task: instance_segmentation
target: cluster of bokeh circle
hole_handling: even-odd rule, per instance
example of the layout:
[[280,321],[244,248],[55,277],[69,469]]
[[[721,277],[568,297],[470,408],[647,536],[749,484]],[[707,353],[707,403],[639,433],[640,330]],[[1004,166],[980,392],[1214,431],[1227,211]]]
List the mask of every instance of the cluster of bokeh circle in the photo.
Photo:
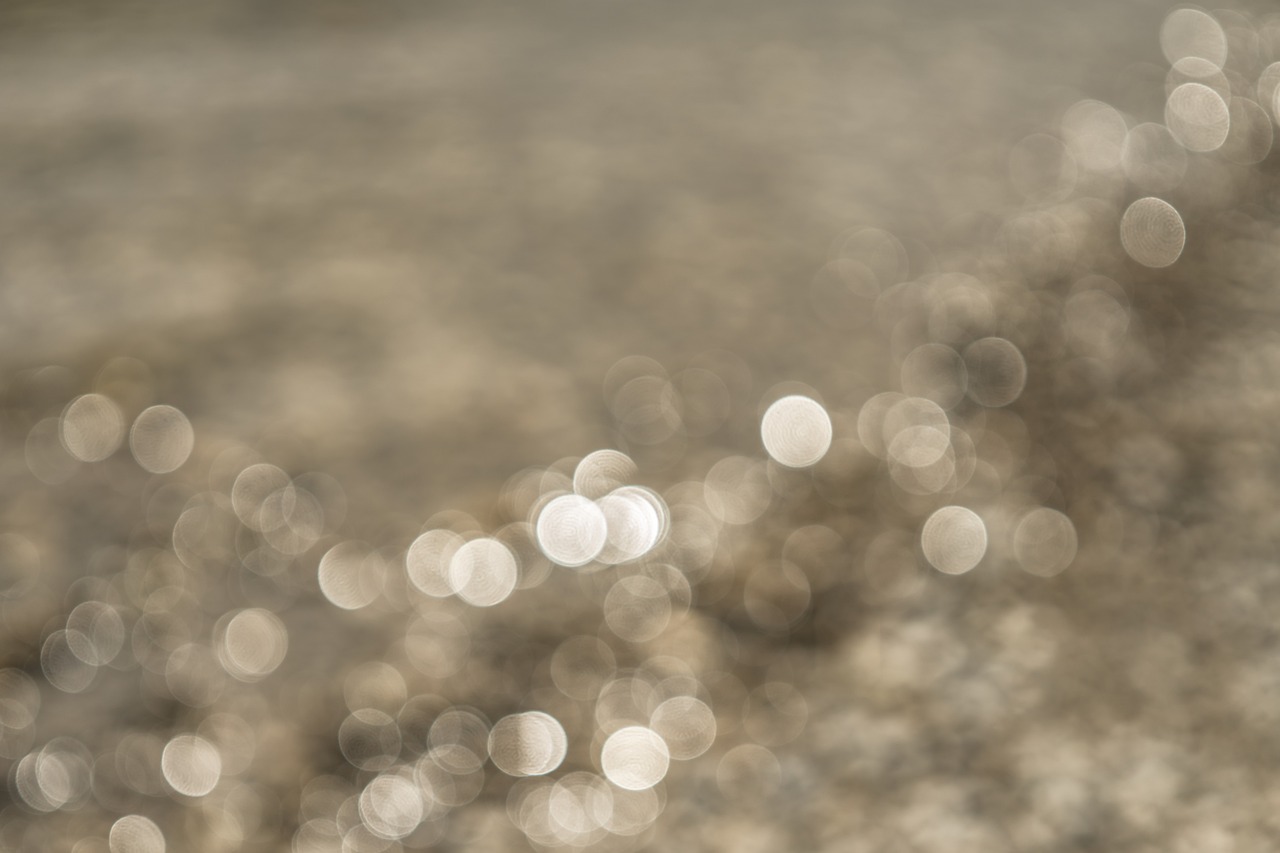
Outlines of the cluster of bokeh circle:
[[[167,847],[162,813],[121,812],[130,804],[166,796],[200,814],[228,849],[250,837],[265,812],[255,788],[238,779],[252,763],[258,738],[242,706],[221,704],[238,689],[271,679],[296,649],[286,621],[257,590],[191,629],[183,615],[200,612],[187,579],[229,559],[274,591],[313,552],[315,588],[332,609],[401,621],[394,662],[372,658],[346,674],[332,742],[347,767],[306,780],[290,817],[294,852],[419,850],[439,842],[468,805],[501,797],[504,817],[536,847],[630,849],[649,838],[667,803],[664,782],[680,765],[715,757],[714,784],[727,797],[778,787],[784,768],[775,751],[801,735],[809,713],[803,693],[775,670],[749,685],[728,666],[707,664],[687,639],[724,542],[783,504],[813,496],[839,509],[853,486],[892,502],[915,526],[875,536],[847,567],[863,573],[872,602],[909,596],[929,569],[950,577],[1007,565],[1046,579],[1073,563],[1080,543],[1068,502],[1052,483],[1052,460],[1038,459],[1016,404],[1036,378],[1019,343],[1001,331],[1006,292],[963,270],[911,269],[915,252],[886,230],[859,227],[839,236],[809,292],[815,311],[888,332],[897,360],[896,384],[835,406],[800,382],[783,383],[759,400],[758,453],[721,453],[703,472],[660,489],[644,483],[646,459],[663,471],[668,449],[713,434],[729,420],[747,369],[725,352],[705,355],[673,375],[653,358],[628,356],[607,371],[603,394],[622,449],[604,449],[513,475],[500,496],[507,523],[491,530],[460,511],[434,516],[404,548],[342,538],[343,486],[322,473],[292,474],[242,448],[225,449],[208,465],[208,487],[164,511],[166,546],[121,555],[119,572],[79,586],[66,613],[41,639],[40,675],[59,692],[76,695],[130,671],[188,710],[192,724],[163,738],[132,733],[106,751],[84,738],[62,736],[36,744],[42,690],[21,668],[0,669],[0,756],[11,763],[8,787],[25,815],[71,814],[93,803],[111,818],[105,831],[74,847],[77,853],[162,853]],[[1178,262],[1186,244],[1187,175],[1211,173],[1217,161],[1248,167],[1268,156],[1280,107],[1280,62],[1267,63],[1262,39],[1246,20],[1184,8],[1167,16],[1159,40],[1169,64],[1163,122],[1140,122],[1102,101],[1082,100],[1064,111],[1056,133],[1034,133],[1015,146],[1009,161],[1012,183],[1026,204],[1001,232],[1010,265],[1029,277],[1051,273],[1065,234],[1082,244],[1076,224],[1123,199],[1103,239],[1140,266],[1157,270]],[[92,392],[30,427],[25,446],[26,467],[42,482],[57,486],[127,446],[138,469],[157,479],[181,471],[198,445],[192,423],[176,407],[154,404],[129,415],[108,393]],[[545,685],[514,698],[500,715],[439,695],[440,685],[465,684],[473,641],[469,612],[506,607],[551,586],[556,575],[572,577],[598,609],[594,631],[575,631],[534,664]],[[781,560],[740,569],[734,608],[757,630],[783,635],[811,609],[816,583],[799,555],[839,535],[812,524],[788,535]],[[1102,365],[1123,348],[1134,318],[1126,288],[1100,270],[1077,274],[1056,320],[1077,358]],[[3,596],[17,602],[39,582],[40,555],[17,534],[2,534]]]

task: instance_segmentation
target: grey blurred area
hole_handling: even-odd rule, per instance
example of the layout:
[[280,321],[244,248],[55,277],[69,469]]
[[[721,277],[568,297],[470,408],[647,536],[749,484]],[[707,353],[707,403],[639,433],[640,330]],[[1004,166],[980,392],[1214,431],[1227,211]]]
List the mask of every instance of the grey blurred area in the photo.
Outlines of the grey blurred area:
[[[1250,853],[1275,849],[1278,588],[1277,189],[1273,141],[1280,23],[1263,7],[1214,12],[1217,30],[1192,29],[1186,56],[1202,61],[1204,32],[1223,34],[1225,65],[1170,65],[1169,3],[578,2],[9,2],[0,5],[0,763],[0,850],[94,853],[583,849]],[[621,480],[660,496],[665,538],[640,557],[557,562],[535,522],[598,448],[616,448],[636,463]],[[429,530],[449,543],[506,542],[520,575],[504,593],[432,589],[415,546]],[[790,393],[818,399],[834,427],[830,453],[812,468],[781,465],[760,431],[768,404]],[[879,423],[903,395],[942,412],[949,472],[932,486],[929,463],[906,462]],[[1184,82],[1221,95],[1231,134],[1201,151],[1165,100]],[[162,404],[189,419],[193,445],[149,444],[139,416]],[[1186,237],[1132,230],[1125,212],[1144,195],[1166,200]],[[972,508],[986,551],[962,566],[969,527],[929,538],[943,507]],[[1001,399],[1006,363],[985,368],[974,342],[1000,339],[1025,368],[1025,382]],[[530,711],[551,715],[564,740],[559,760],[537,763],[544,731],[504,723]],[[1121,122],[1120,141],[1070,122],[1102,101]],[[1171,152],[1132,154],[1147,122],[1182,133]],[[952,374],[915,372],[928,358],[957,358],[965,376],[951,400]]]

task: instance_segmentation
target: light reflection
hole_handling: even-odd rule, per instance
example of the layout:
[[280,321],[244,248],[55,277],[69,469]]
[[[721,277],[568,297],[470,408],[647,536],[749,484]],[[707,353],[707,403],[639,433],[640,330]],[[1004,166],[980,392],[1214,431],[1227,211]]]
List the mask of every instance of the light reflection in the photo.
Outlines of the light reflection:
[[780,763],[772,751],[757,744],[747,743],[733,747],[721,757],[716,770],[716,780],[722,794],[730,799],[754,801],[763,800],[773,795],[782,784],[782,771]]
[[169,405],[157,405],[146,409],[137,416],[130,430],[129,437],[130,448],[138,464],[145,470],[154,474],[163,474],[173,472],[184,464],[191,454],[195,439],[191,423],[181,411]]
[[599,499],[616,489],[634,480],[638,470],[635,462],[627,455],[615,450],[597,450],[584,457],[574,470],[573,479],[573,488],[576,493],[592,499]]
[[1015,555],[1022,568],[1032,574],[1049,577],[1060,573],[1074,561],[1077,550],[1077,536],[1074,524],[1065,514],[1051,508],[1041,507],[1027,512],[1018,523],[1013,535],[1013,546]]
[[77,655],[72,647],[70,635],[66,630],[59,630],[50,634],[41,647],[40,658],[41,667],[47,681],[61,691],[68,693],[80,693],[87,689],[94,680],[98,669],[95,665],[86,662]]
[[595,502],[581,495],[562,495],[549,502],[537,516],[536,531],[539,545],[550,561],[571,568],[582,567],[593,561],[608,542],[608,522],[603,512]]
[[164,853],[166,848],[164,835],[154,821],[141,815],[132,814],[122,817],[115,821],[110,830],[108,838],[110,853]]
[[1182,8],[1171,12],[1165,19],[1161,27],[1159,38],[1162,50],[1167,60],[1172,64],[1186,57],[1198,57],[1209,61],[1221,69],[1226,62],[1228,45],[1226,35],[1218,21],[1206,12],[1192,8]]
[[284,471],[273,465],[266,463],[258,463],[245,468],[236,478],[231,490],[231,500],[233,509],[242,523],[254,530],[261,531],[272,524],[272,515],[262,519],[261,513],[269,498],[290,485],[290,479]]
[[671,616],[671,602],[666,589],[655,580],[641,575],[621,578],[610,590],[603,603],[605,622],[618,638],[633,642],[643,642],[657,637],[666,628]]
[[1113,106],[1094,100],[1085,100],[1077,103],[1065,112],[1061,124],[1064,138],[1076,160],[1087,169],[1105,173],[1117,169],[1121,163],[1121,157],[1128,130],[1124,117]]
[[989,337],[970,344],[963,352],[969,378],[968,395],[976,402],[989,408],[996,408],[1009,405],[1021,395],[1027,379],[1027,369],[1025,360],[1017,346],[1005,338]]
[[1176,88],[1168,97],[1165,110],[1165,122],[1170,132],[1190,151],[1207,152],[1220,148],[1227,138],[1230,127],[1230,113],[1226,102],[1219,93],[1201,83],[1184,83]]
[[431,727],[428,740],[431,760],[453,775],[463,775],[480,771],[488,757],[488,741],[490,730],[488,721],[476,710],[461,708],[451,708],[436,718]]
[[373,603],[382,593],[386,575],[386,567],[381,555],[362,542],[346,542],[334,546],[321,558],[318,568],[318,579],[320,590],[332,604],[345,610],[361,609]]
[[406,571],[411,582],[420,591],[429,596],[440,598],[452,595],[455,591],[449,582],[448,573],[453,556],[466,540],[454,531],[440,529],[427,531],[416,538],[409,548],[405,558]]
[[68,616],[65,638],[72,653],[83,662],[92,666],[104,666],[112,662],[123,648],[125,637],[124,624],[115,608],[105,602],[89,601],[78,605]]
[[161,767],[166,781],[177,793],[190,797],[201,797],[213,790],[222,775],[222,761],[218,750],[210,743],[197,735],[180,735],[169,741],[162,752]]
[[832,426],[830,418],[823,406],[811,398],[799,395],[790,395],[782,398],[771,404],[761,420],[761,432],[764,445],[770,456],[782,465],[797,468],[809,467],[817,463],[829,449],[832,438]]
[[277,669],[285,657],[288,647],[288,633],[283,623],[273,612],[260,608],[252,608],[237,612],[215,630],[220,636],[217,651],[220,662],[230,676],[244,682],[254,682],[266,677]]
[[1185,245],[1186,233],[1182,218],[1174,207],[1164,200],[1152,196],[1134,201],[1126,211],[1121,221],[1120,234],[1125,251],[1137,262],[1147,267],[1160,268],[1174,263],[1180,256]]
[[[1214,235],[1231,222],[1267,224],[1252,188],[1272,147],[1280,87],[1280,23],[1183,8],[1168,16],[1159,40],[1172,68],[1147,68],[1154,112],[1164,83],[1164,124],[1144,123],[1101,101],[1077,101],[1050,133],[1027,135],[1010,151],[1007,170],[1022,207],[979,215],[936,253],[880,229],[856,227],[838,236],[808,291],[829,405],[791,384],[755,424],[740,413],[761,398],[745,361],[719,353],[670,364],[632,355],[615,363],[602,388],[617,447],[520,471],[489,506],[481,492],[419,526],[419,511],[442,497],[427,483],[413,507],[380,502],[373,467],[343,470],[353,500],[335,477],[314,472],[293,478],[261,451],[219,440],[171,405],[150,405],[161,378],[136,359],[112,360],[82,397],[69,370],[46,368],[30,381],[33,404],[10,411],[20,481],[0,539],[0,627],[20,669],[0,669],[0,757],[10,761],[11,804],[0,817],[0,848],[52,849],[61,827],[116,826],[71,848],[152,853],[165,845],[157,823],[226,848],[270,844],[271,833],[295,826],[294,851],[499,847],[514,836],[491,822],[505,791],[509,821],[536,845],[629,849],[675,841],[651,831],[670,793],[676,813],[664,833],[688,820],[691,785],[715,786],[733,809],[766,807],[812,782],[804,751],[816,747],[858,781],[925,773],[930,757],[912,749],[915,710],[944,722],[955,742],[1042,704],[1045,639],[1009,625],[1004,598],[1021,593],[998,572],[961,586],[929,577],[1008,565],[1044,579],[1112,557],[1117,575],[1139,589],[1142,560],[1168,559],[1203,534],[1174,517],[1219,498],[1251,507],[1267,454],[1256,436],[1196,458],[1180,437],[1205,431],[1202,419],[1140,394],[1162,370],[1180,371],[1177,394],[1191,394],[1216,353],[1185,346],[1204,320],[1186,311],[1177,280],[1152,273],[1182,258],[1188,221]],[[70,707],[100,702],[131,709],[125,721],[40,745]],[[1237,451],[1250,461],[1181,508],[1181,485]],[[1178,679],[1137,664],[1179,658],[1158,650],[1131,667],[1139,692],[1168,698]],[[1193,268],[1256,282],[1247,253],[1234,246]],[[834,710],[814,684],[853,672],[862,699]],[[760,378],[794,368],[795,353],[763,351],[752,362]],[[1082,484],[1102,470],[1117,494],[1094,505]],[[1264,341],[1242,370],[1266,375],[1273,349]],[[1057,815],[1072,787],[1032,790]],[[60,525],[69,518],[102,541],[85,544]],[[556,452],[578,454],[593,446],[571,434]],[[310,763],[298,778],[278,778],[301,754]],[[127,437],[136,467],[114,458],[137,411]],[[286,447],[275,462],[294,465],[307,455]],[[162,733],[123,728],[170,720]],[[405,572],[390,571],[388,554],[403,554]],[[926,787],[906,799],[950,798]],[[1246,590],[1233,603],[1256,608]]]
[[518,574],[518,568],[514,553],[505,545],[494,538],[478,538],[465,543],[456,550],[449,562],[448,579],[452,590],[464,601],[476,607],[490,607],[504,601],[515,588]]
[[99,462],[111,456],[121,444],[124,436],[124,419],[119,407],[110,399],[100,394],[86,394],[72,401],[63,412],[60,424],[62,442],[68,453],[81,462]]
[[921,535],[921,546],[926,559],[938,570],[948,574],[961,574],[972,570],[981,560],[987,550],[987,535],[986,526],[978,515],[968,508],[957,506],[948,506],[934,512],[925,523]]
[[760,462],[739,456],[731,456],[717,462],[707,473],[704,489],[704,499],[707,510],[718,520],[730,525],[746,525],[758,519],[767,509],[771,501],[772,493],[765,466]]
[[556,719],[543,712],[533,711],[506,716],[496,722],[489,734],[488,751],[495,765],[506,774],[512,776],[538,776],[553,772],[563,761],[567,751],[568,741],[564,729]]
[[670,755],[665,741],[654,731],[644,726],[629,726],[614,732],[605,742],[601,751],[600,761],[604,773],[611,783],[627,790],[639,790],[651,788],[665,778],[669,765]]
[[380,838],[389,840],[403,838],[414,830],[423,817],[423,794],[411,778],[397,772],[376,776],[365,788],[359,799],[359,814],[368,830]]
[[391,767],[399,756],[401,745],[401,736],[395,720],[385,712],[370,708],[364,708],[351,712],[338,728],[338,745],[344,757],[354,766],[362,770],[382,771]]
[[665,701],[656,708],[648,724],[663,740],[667,746],[672,759],[685,761],[694,759],[706,753],[714,742],[717,730],[715,715],[706,703],[694,696],[676,696]]

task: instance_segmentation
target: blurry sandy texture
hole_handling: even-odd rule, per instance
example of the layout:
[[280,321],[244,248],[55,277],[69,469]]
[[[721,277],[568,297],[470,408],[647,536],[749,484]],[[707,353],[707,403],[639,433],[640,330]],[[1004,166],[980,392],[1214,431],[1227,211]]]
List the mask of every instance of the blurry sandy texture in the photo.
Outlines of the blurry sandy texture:
[[[1165,121],[1164,3],[546,2],[94,3],[6,2],[0,15],[0,665],[27,673],[0,678],[0,850],[159,853],[112,823],[131,813],[153,819],[171,850],[525,850],[533,842],[621,850],[1238,853],[1275,850],[1280,666],[1275,661],[1280,417],[1275,154],[1258,164],[1192,153],[1175,187],[1144,191],[1121,171],[1074,166],[1061,194],[1027,135],[1061,135],[1064,110],[1086,97],[1109,102],[1133,125]],[[459,707],[488,727],[512,712],[545,710],[568,731],[567,759],[548,779],[600,772],[605,737],[667,696],[699,696],[714,712],[718,736],[705,754],[672,763],[632,831],[606,831],[581,785],[551,804],[551,829],[518,828],[522,791],[472,743],[483,769],[433,769],[455,795],[403,839],[368,832],[368,786],[386,767],[353,761],[338,732],[351,714],[372,708],[399,722],[396,768],[431,759],[405,720],[416,696],[427,724]],[[700,506],[687,539],[635,562],[583,571],[550,566],[526,540],[519,588],[492,608],[425,595],[405,578],[405,550],[428,526],[474,537],[523,520],[572,476],[576,459],[604,446],[624,449],[670,507]],[[916,346],[935,341],[960,351],[981,336],[1007,339],[1026,361],[1026,388],[1011,405],[980,405],[975,377],[947,408],[969,476],[942,489],[914,488],[858,426],[874,394],[915,390],[903,365]],[[177,472],[148,474],[124,442],[104,461],[75,462],[65,455],[67,403],[92,391],[114,400],[127,427],[150,404],[171,404],[191,419],[195,449]],[[759,430],[765,405],[787,392],[817,396],[833,419],[834,450],[812,473],[766,463]],[[290,540],[232,503],[238,472],[262,462],[308,479],[316,527]],[[1172,266],[1149,270],[1124,252],[1120,215],[1145,194],[1168,200],[1186,225],[1186,248]],[[619,421],[610,368],[632,354],[661,362],[673,426],[655,438]],[[957,577],[934,570],[919,542],[926,518],[949,504],[973,507],[991,540],[982,563]],[[90,669],[79,654],[50,684],[50,641],[83,602],[105,602],[121,624],[118,656]],[[1280,24],[1225,13],[1231,94],[1259,100],[1254,83],[1280,52]],[[1079,535],[1075,562],[1053,578],[1028,573],[1017,525],[1037,506],[1063,512]],[[230,613],[272,612],[288,636],[284,661],[260,678],[224,656]],[[373,550],[379,587],[365,606],[341,610],[317,580],[322,556],[349,540]],[[222,724],[221,772],[209,794],[160,766],[166,742]],[[719,462],[739,455],[756,467],[723,492],[769,508],[736,525],[701,485]],[[567,692],[554,655],[568,637],[597,637],[614,660]],[[672,618],[652,636],[643,622],[649,586],[613,587],[627,576],[657,578]],[[623,679],[635,711],[601,712],[609,677]],[[896,250],[837,238],[862,226],[893,232]],[[826,264],[844,260],[851,290],[814,281]],[[58,754],[42,777],[23,756]],[[272,649],[270,620],[249,646]]]

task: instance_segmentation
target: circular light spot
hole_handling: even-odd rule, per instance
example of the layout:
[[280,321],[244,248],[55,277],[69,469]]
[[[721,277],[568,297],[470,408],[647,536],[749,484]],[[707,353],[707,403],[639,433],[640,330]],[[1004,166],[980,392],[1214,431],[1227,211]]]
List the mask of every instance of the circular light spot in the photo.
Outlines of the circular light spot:
[[180,735],[169,741],[162,753],[161,768],[166,781],[178,793],[191,797],[202,797],[214,789],[222,773],[222,763],[218,750],[210,742],[196,735]]
[[791,395],[780,399],[771,404],[762,418],[761,431],[763,442],[769,455],[780,464],[795,468],[809,467],[818,462],[829,449],[832,438],[832,423],[824,407],[813,399],[799,395]]
[[439,529],[425,532],[415,539],[408,550],[405,559],[406,569],[409,579],[418,590],[430,596],[442,598],[452,595],[454,591],[450,584],[448,574],[452,558],[456,552],[466,542],[462,536],[450,530]]
[[118,406],[108,398],[99,394],[86,394],[72,401],[63,412],[61,423],[61,438],[66,451],[81,462],[95,462],[105,460],[121,445],[124,434],[124,420]]
[[276,466],[265,463],[259,463],[248,466],[238,475],[233,483],[230,496],[233,510],[242,523],[251,529],[258,531],[269,529],[272,525],[263,523],[274,521],[277,525],[281,520],[276,518],[276,514],[268,513],[267,518],[263,518],[263,510],[271,496],[291,486],[291,480],[285,472]]
[[145,470],[154,474],[162,474],[176,470],[187,460],[194,446],[194,433],[190,420],[179,410],[169,405],[157,405],[146,409],[138,415],[130,431],[129,439],[131,451],[139,465]]
[[50,812],[60,809],[77,809],[89,793],[92,756],[80,741],[66,737],[53,739],[38,752],[26,755],[13,769],[11,790],[27,805],[40,812]]
[[432,760],[450,773],[458,775],[479,771],[488,757],[487,748],[489,729],[488,721],[477,712],[462,708],[452,708],[440,714],[431,726],[428,738]]
[[1123,147],[1128,130],[1124,117],[1110,105],[1094,100],[1084,100],[1074,105],[1066,111],[1061,122],[1063,136],[1075,158],[1084,168],[1098,172],[1110,171],[1120,166]]
[[621,432],[629,441],[645,445],[660,444],[676,435],[683,425],[679,409],[679,395],[672,383],[663,375],[642,375],[631,380],[624,385],[612,396],[610,406]]
[[342,691],[345,704],[352,711],[368,708],[374,708],[390,713],[402,708],[408,697],[408,689],[403,675],[394,665],[381,661],[371,660],[357,666],[348,672],[342,683]]
[[614,732],[604,743],[601,754],[601,765],[606,778],[615,785],[628,790],[639,790],[651,788],[664,778],[669,768],[670,755],[667,745],[657,733],[645,726],[629,726]]
[[399,755],[402,741],[398,727],[392,717],[384,712],[369,707],[351,713],[338,728],[338,743],[342,754],[352,765],[362,770],[382,771],[391,767]]
[[678,760],[691,760],[705,753],[714,742],[717,731],[715,716],[711,708],[700,699],[690,696],[675,696],[659,705],[651,717],[650,726],[666,743],[671,758]]
[[573,479],[573,489],[577,494],[595,500],[628,483],[636,477],[638,470],[636,464],[629,456],[616,450],[604,449],[588,454],[575,468]]
[[1219,93],[1200,83],[1184,83],[1176,88],[1168,97],[1165,109],[1165,122],[1169,130],[1180,143],[1189,150],[1197,152],[1208,152],[1220,148],[1227,138],[1230,127],[1230,113],[1227,104]]
[[1167,98],[1178,86],[1188,82],[1195,82],[1204,84],[1226,99],[1231,96],[1231,84],[1221,69],[1213,63],[1205,59],[1197,57],[1186,57],[1173,64],[1165,77],[1165,93]]
[[760,745],[748,743],[737,746],[725,753],[717,766],[716,781],[723,794],[734,799],[764,799],[775,793],[781,784],[781,766],[775,755],[768,749]]
[[553,830],[561,842],[575,846],[586,846],[601,839],[604,834],[602,830],[612,816],[614,798],[610,787],[604,780],[592,773],[580,771],[568,774],[553,785],[548,802],[548,808]]
[[78,605],[68,616],[66,637],[69,648],[81,660],[93,666],[103,666],[114,660],[123,646],[125,638],[125,629],[122,619],[113,607],[105,602],[89,601]]
[[149,818],[137,814],[120,817],[112,826],[109,832],[108,842],[110,853],[165,853],[165,839],[159,827]]
[[332,604],[343,609],[352,610],[363,608],[372,603],[382,591],[385,580],[386,568],[381,556],[365,544],[357,542],[345,542],[334,546],[321,558],[318,568],[318,580],[321,591]]
[[504,544],[494,538],[481,538],[467,542],[457,549],[449,563],[449,584],[461,599],[474,606],[487,607],[495,605],[505,600],[515,588],[518,572],[515,556]]
[[399,774],[385,774],[374,778],[365,788],[359,799],[358,808],[361,820],[371,833],[382,839],[395,840],[410,834],[422,820],[424,815],[423,794],[411,779]]
[[938,570],[950,574],[961,574],[971,570],[980,562],[985,553],[987,545],[987,530],[980,517],[970,509],[958,506],[946,506],[934,512],[925,523],[921,535],[921,546],[927,560]]
[[627,837],[639,835],[651,826],[663,809],[665,802],[653,788],[642,789],[638,791],[628,791],[614,788],[613,792],[613,805],[612,812],[606,826],[609,832],[619,836]]
[[654,579],[643,576],[631,576],[620,579],[609,591],[605,598],[603,606],[606,623],[616,636],[631,642],[643,642],[655,638],[666,628],[671,616],[671,603],[667,590]]
[[275,671],[284,659],[288,645],[288,632],[281,620],[272,612],[259,608],[240,610],[227,622],[221,632],[221,639],[216,648],[221,665],[232,677],[244,682],[258,681]]
[[1106,353],[1121,343],[1130,323],[1130,317],[1127,308],[1113,295],[1102,289],[1082,289],[1068,298],[1063,307],[1064,325],[1074,343],[1087,350]]
[[1078,544],[1076,531],[1073,522],[1064,514],[1051,508],[1041,507],[1027,512],[1018,523],[1013,536],[1014,554],[1021,567],[1029,573],[1045,577],[1056,575],[1069,566],[1076,556]]
[[59,630],[51,634],[42,646],[40,658],[42,670],[50,683],[59,690],[69,693],[79,693],[86,689],[93,681],[98,667],[81,659],[73,649],[66,630]]
[[1228,52],[1228,42],[1225,32],[1216,19],[1203,11],[1191,8],[1182,8],[1171,12],[1165,19],[1160,30],[1160,45],[1167,60],[1172,64],[1186,57],[1196,57],[1208,60],[1221,69],[1224,65]]
[[1159,198],[1147,197],[1133,202],[1122,217],[1120,228],[1121,241],[1126,252],[1136,261],[1145,266],[1156,268],[1166,267],[1175,262],[1181,254],[1185,244],[1186,233],[1182,218],[1173,206]]
[[772,500],[772,490],[764,463],[741,456],[731,456],[716,462],[708,472],[704,486],[703,495],[707,508],[714,517],[727,524],[744,525],[753,522],[763,514]]
[[550,501],[539,514],[535,529],[539,546],[548,559],[562,566],[574,568],[586,565],[597,557],[606,544],[608,536],[608,524],[604,514],[594,501],[581,495],[563,495]]
[[906,249],[898,238],[888,231],[871,227],[855,227],[836,237],[829,249],[829,257],[833,259],[852,259],[862,264],[873,273],[875,279],[881,287],[891,287],[903,281],[907,275],[910,259]]
[[942,344],[930,343],[916,348],[903,360],[900,372],[902,390],[910,396],[929,399],[944,409],[951,409],[964,398],[967,385],[967,371],[962,357],[952,348]]
[[556,769],[564,760],[567,750],[567,737],[563,728],[556,719],[543,712],[533,711],[506,716],[496,722],[489,736],[489,753],[495,765],[503,772],[512,776],[532,776],[543,775]]
[[968,395],[976,402],[989,408],[996,408],[1006,406],[1015,401],[1021,394],[1027,378],[1026,362],[1018,348],[1008,340],[996,337],[990,337],[973,342],[964,350],[964,359],[969,378]]
[[607,521],[607,541],[598,558],[602,563],[617,564],[639,559],[654,547],[664,534],[667,525],[666,508],[660,497],[640,487],[622,487],[595,502]]
[[895,392],[883,392],[872,397],[865,402],[860,409],[857,424],[858,437],[867,451],[877,458],[883,459],[887,457],[887,444],[885,438],[885,425],[888,414],[898,403],[906,399],[905,395]]
[[890,443],[888,451],[891,459],[900,464],[913,468],[925,468],[939,461],[951,446],[949,433],[933,426],[920,425],[908,427],[898,432]]

